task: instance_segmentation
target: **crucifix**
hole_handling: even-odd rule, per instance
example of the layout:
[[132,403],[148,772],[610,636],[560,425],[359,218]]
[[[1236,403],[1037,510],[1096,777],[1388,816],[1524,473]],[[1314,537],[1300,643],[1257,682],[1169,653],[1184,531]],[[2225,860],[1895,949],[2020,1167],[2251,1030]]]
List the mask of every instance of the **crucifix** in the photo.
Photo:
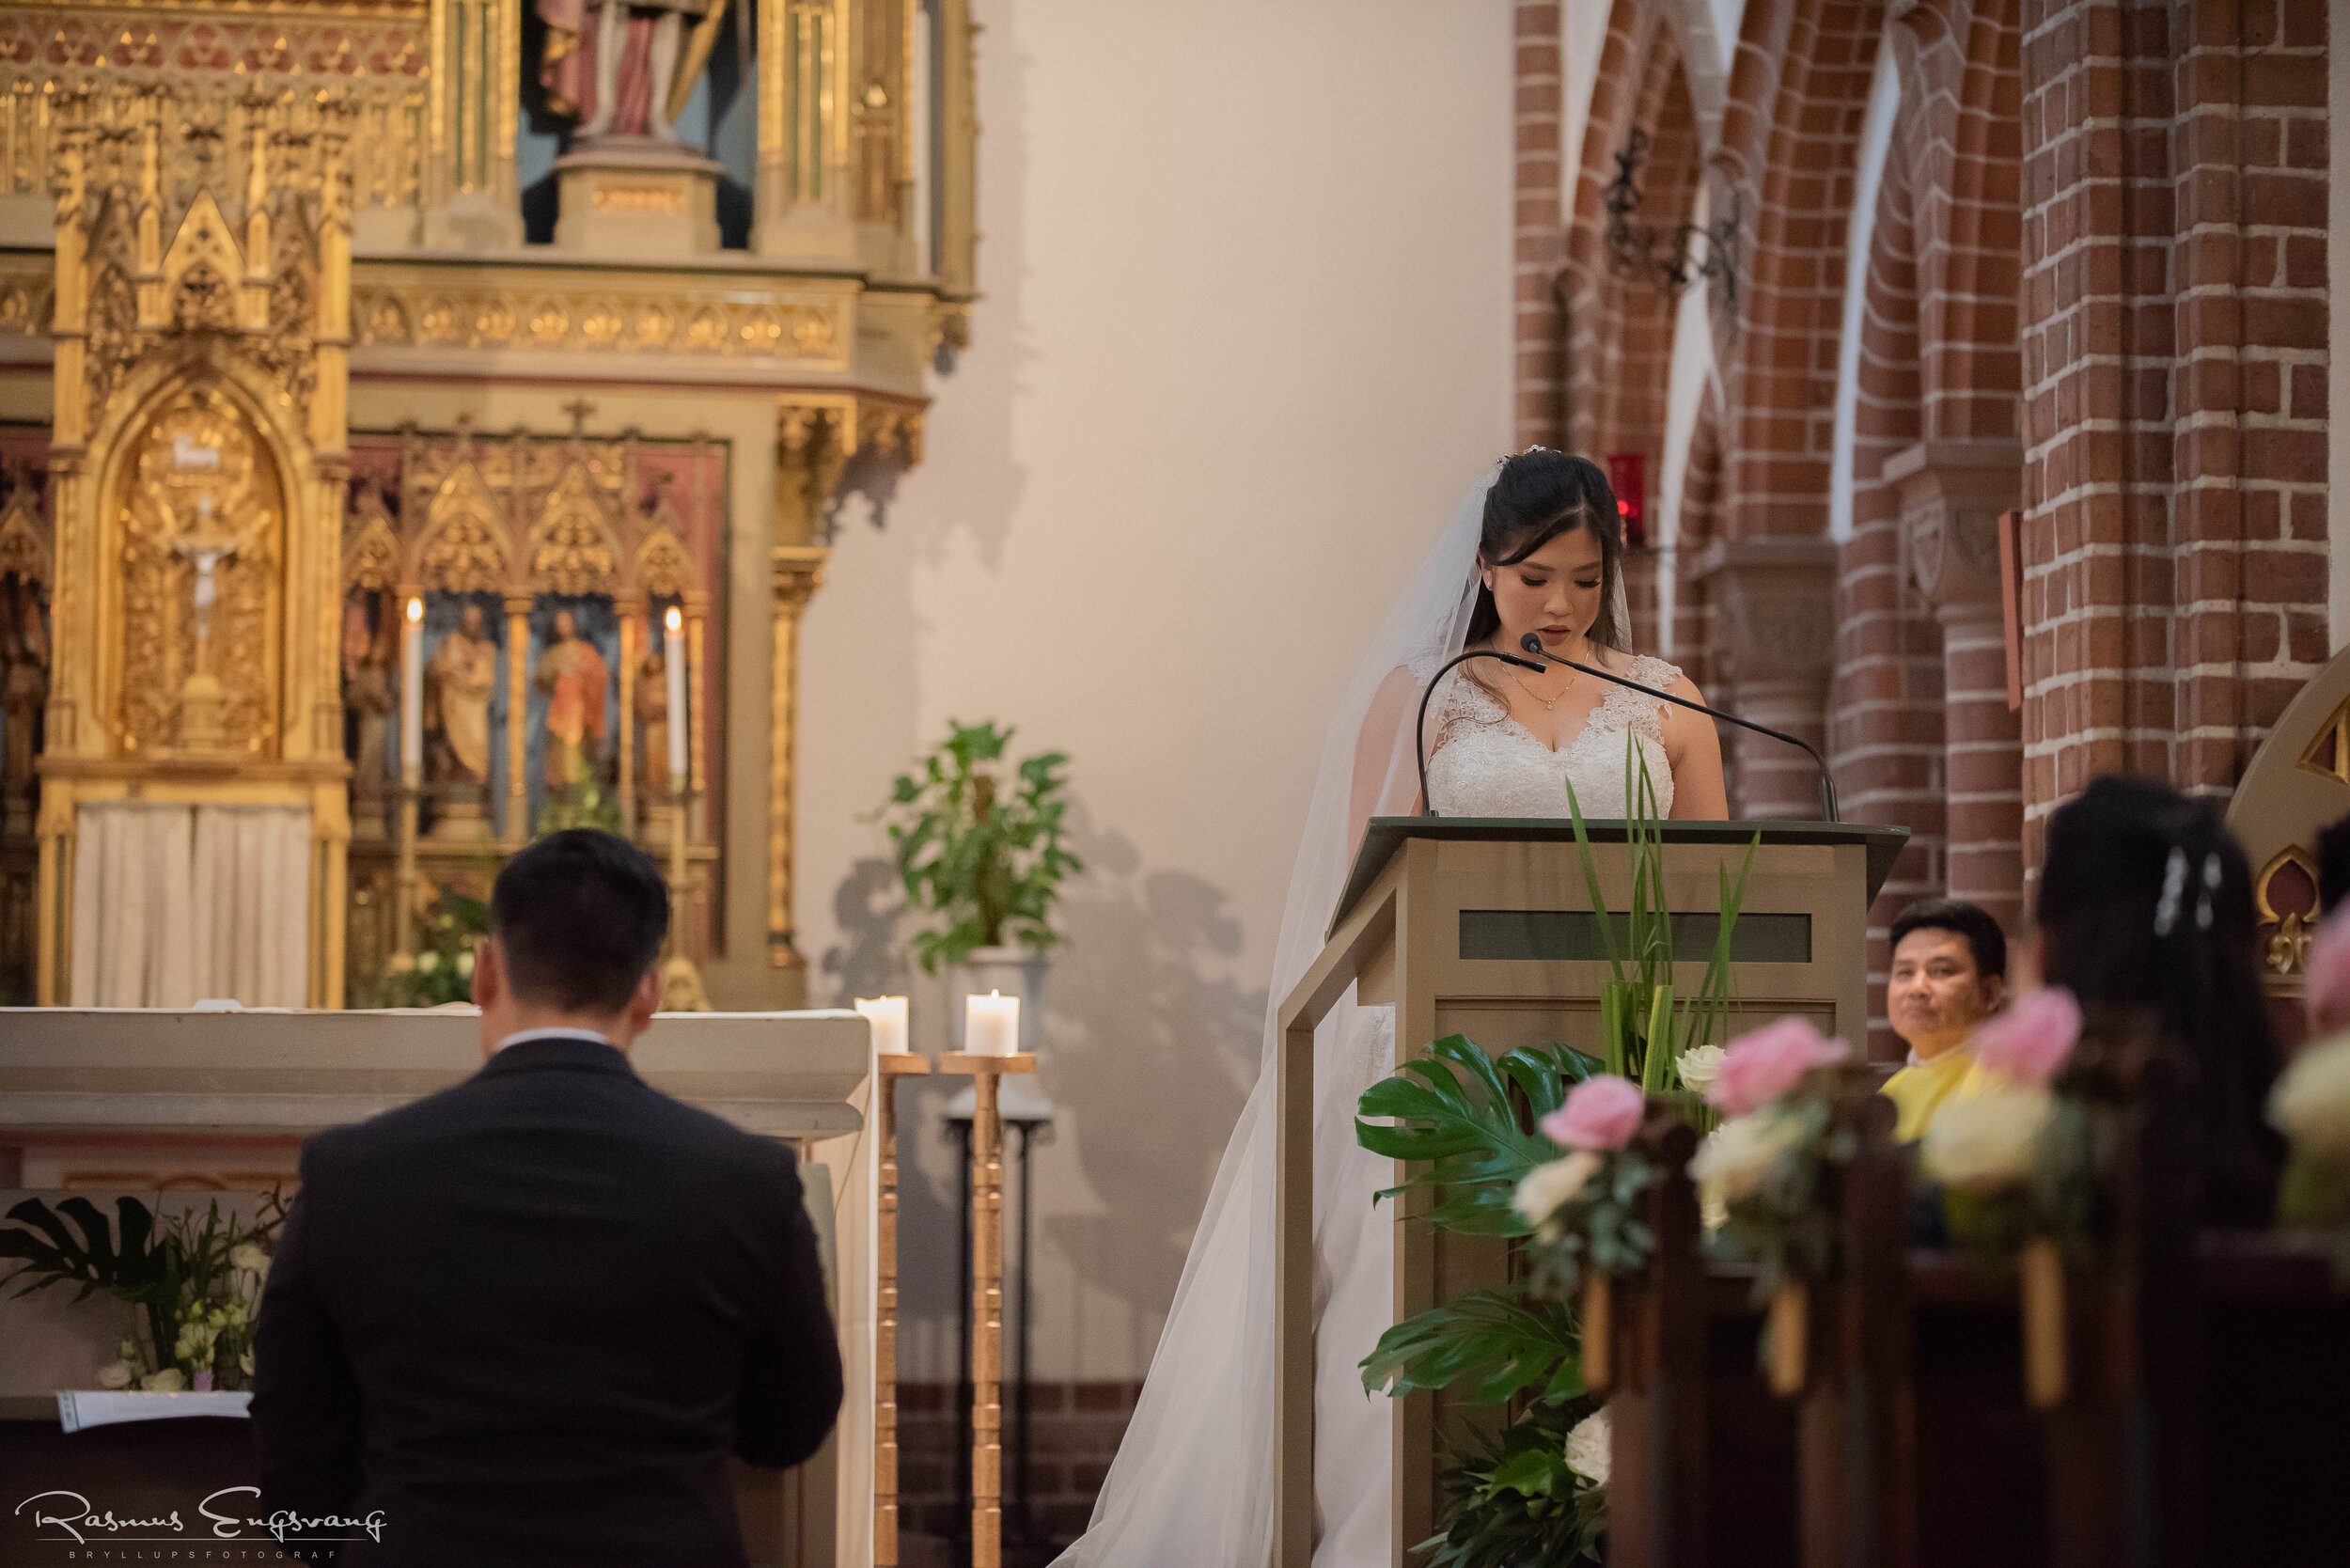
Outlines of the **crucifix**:
[[218,593],[216,572],[221,562],[236,555],[240,546],[235,539],[212,533],[213,505],[211,494],[198,495],[196,505],[198,520],[196,529],[174,541],[174,552],[188,558],[196,572],[193,597],[196,615],[196,674],[210,674],[209,618]]

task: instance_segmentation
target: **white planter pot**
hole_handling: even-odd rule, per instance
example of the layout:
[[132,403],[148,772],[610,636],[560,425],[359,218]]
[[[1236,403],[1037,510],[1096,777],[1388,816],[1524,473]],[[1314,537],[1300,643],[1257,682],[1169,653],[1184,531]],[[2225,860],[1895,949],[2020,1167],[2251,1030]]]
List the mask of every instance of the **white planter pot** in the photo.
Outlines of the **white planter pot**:
[[963,963],[948,966],[946,973],[949,1036],[954,1051],[965,1051],[966,997],[971,995],[985,996],[992,992],[1020,998],[1019,1047],[1025,1052],[1034,1051],[1041,1030],[1046,954],[1021,946],[975,949]]

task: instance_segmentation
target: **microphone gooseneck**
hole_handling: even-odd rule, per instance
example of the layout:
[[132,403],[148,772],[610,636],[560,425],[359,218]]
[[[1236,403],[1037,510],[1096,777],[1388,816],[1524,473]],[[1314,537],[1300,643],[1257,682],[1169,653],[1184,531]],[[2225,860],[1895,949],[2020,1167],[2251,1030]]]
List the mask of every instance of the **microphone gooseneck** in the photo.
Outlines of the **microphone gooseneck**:
[[1540,662],[1500,651],[1471,650],[1455,656],[1439,668],[1428,682],[1418,708],[1415,727],[1415,745],[1421,809],[1420,816],[1436,817],[1428,789],[1425,720],[1428,704],[1442,677],[1456,666],[1474,658],[1494,658],[1515,666],[1542,673],[1544,667]]
[[[1801,748],[1817,766],[1825,823],[1841,822],[1833,781],[1827,764],[1814,747],[1795,736],[1742,718],[1700,702],[1684,698],[1593,666],[1553,654],[1543,648],[1538,633],[1527,633],[1520,640],[1521,648],[1537,658],[1629,688]],[[1423,762],[1423,796],[1425,790]]]

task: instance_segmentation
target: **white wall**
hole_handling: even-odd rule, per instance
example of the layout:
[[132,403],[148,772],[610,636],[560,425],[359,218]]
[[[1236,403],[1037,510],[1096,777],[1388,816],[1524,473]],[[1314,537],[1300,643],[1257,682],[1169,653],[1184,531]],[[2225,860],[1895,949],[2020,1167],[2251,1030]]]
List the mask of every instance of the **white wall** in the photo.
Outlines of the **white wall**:
[[[1326,713],[1372,626],[1465,485],[1501,452],[1510,433],[1510,7],[1502,0],[1430,7],[1405,0],[1194,0],[1181,7],[1083,0],[979,0],[980,286],[975,345],[934,388],[927,455],[872,527],[856,504],[806,622],[799,917],[817,1003],[905,985],[879,829],[857,820],[882,801],[889,777],[953,718],[1016,724],[1015,749],[1069,751],[1086,874],[1065,902],[1069,944],[1052,975],[1042,1085],[1064,1111],[1057,1140],[1039,1151],[1037,1377],[1135,1378],[1147,1365],[1216,1159],[1256,1069],[1269,956]],[[942,1088],[914,1086],[900,1102],[915,1141],[904,1209],[905,1376],[953,1375],[957,1174],[937,1128]],[[938,996],[916,983],[916,1042],[937,1048]]]

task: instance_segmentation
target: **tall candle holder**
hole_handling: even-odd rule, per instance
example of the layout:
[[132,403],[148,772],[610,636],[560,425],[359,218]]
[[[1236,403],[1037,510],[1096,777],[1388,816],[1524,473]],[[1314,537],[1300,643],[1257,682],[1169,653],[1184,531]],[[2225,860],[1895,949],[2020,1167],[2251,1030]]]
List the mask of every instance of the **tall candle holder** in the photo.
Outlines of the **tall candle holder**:
[[901,1050],[876,1052],[873,1090],[877,1110],[877,1222],[873,1551],[874,1568],[897,1568],[899,1554],[899,1418],[897,1398],[898,1262],[898,1186],[896,1085],[900,1077],[931,1074],[931,1064],[926,1057]]
[[1032,1074],[1037,1070],[1034,1053],[1006,1054],[947,1053],[940,1059],[941,1073],[970,1075],[974,1082],[975,1101],[971,1138],[972,1296],[972,1568],[1001,1568],[1002,1519],[1003,1134],[998,1096],[1001,1075]]

